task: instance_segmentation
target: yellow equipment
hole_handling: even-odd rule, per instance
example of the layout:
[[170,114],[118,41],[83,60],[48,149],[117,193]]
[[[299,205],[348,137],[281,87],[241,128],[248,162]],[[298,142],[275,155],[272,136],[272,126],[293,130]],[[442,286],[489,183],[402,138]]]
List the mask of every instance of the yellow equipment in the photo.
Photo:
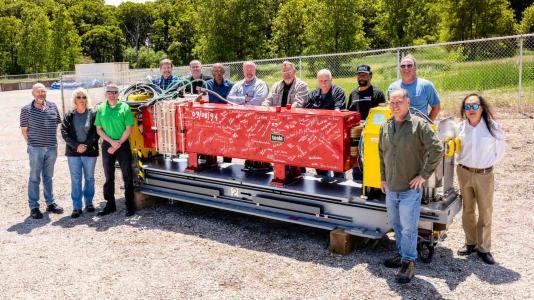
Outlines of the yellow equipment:
[[381,181],[380,174],[380,169],[379,148],[378,150],[380,126],[383,123],[391,117],[391,112],[389,107],[385,107],[379,106],[380,107],[375,107],[370,110],[363,132],[363,162],[364,164],[363,173],[362,194],[365,195],[367,188],[380,188]]

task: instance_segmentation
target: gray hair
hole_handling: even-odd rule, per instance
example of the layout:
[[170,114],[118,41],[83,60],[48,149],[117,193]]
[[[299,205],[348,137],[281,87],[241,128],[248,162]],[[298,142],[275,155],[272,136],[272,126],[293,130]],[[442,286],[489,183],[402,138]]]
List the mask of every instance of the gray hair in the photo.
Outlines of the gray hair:
[[76,105],[76,97],[81,94],[82,94],[86,96],[85,102],[86,108],[92,107],[91,106],[91,101],[87,90],[83,88],[79,87],[72,92],[72,101],[73,105]]
[[289,66],[292,70],[296,70],[295,64],[289,61],[283,61],[282,63],[282,67],[287,66]]
[[250,65],[254,66],[255,70],[256,68],[256,64],[252,61],[245,61],[243,64],[243,68],[248,65]]
[[401,91],[400,92],[402,93],[402,97],[404,98],[408,98],[409,100],[409,93],[406,89],[400,88],[396,88],[394,89],[389,92],[388,99],[389,101],[389,99],[393,93]]
[[405,56],[401,59],[401,63],[404,60],[408,59],[413,61],[415,67],[416,65],[416,60],[414,56],[410,54],[409,54]]
[[319,78],[319,77],[324,75],[328,76],[329,79],[332,79],[332,75],[330,70],[326,69],[322,69],[320,70],[319,70],[317,74],[317,78]]
[[32,86],[32,90],[37,90],[35,89],[41,88],[46,89],[45,85],[39,82],[37,83],[36,83]]
[[212,65],[212,71],[216,69],[216,68],[220,68],[224,71],[222,72],[225,73],[225,69],[223,65],[224,64],[218,63],[216,63]]

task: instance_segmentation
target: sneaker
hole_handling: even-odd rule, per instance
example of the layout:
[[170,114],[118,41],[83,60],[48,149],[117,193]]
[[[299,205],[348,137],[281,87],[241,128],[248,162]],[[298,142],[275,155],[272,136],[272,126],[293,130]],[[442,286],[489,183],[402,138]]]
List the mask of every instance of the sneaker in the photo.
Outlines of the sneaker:
[[397,268],[401,267],[401,257],[399,254],[395,255],[395,256],[385,260],[384,263],[384,265],[388,268]]
[[484,263],[491,265],[494,265],[495,263],[495,261],[491,253],[489,252],[483,252],[477,251],[478,256],[482,259]]
[[111,208],[106,206],[103,210],[97,213],[97,216],[103,216],[108,215],[112,213],[116,212],[116,208]]
[[57,214],[61,214],[65,211],[61,207],[54,203],[53,203],[49,205],[48,204],[46,211],[49,212]]
[[31,213],[30,215],[32,219],[41,219],[43,218],[43,214],[41,213],[39,208],[33,208],[32,210],[31,208]]
[[82,210],[76,210],[76,209],[72,211],[71,218],[77,218],[81,216],[82,212]]
[[462,248],[457,251],[457,254],[461,256],[466,256],[471,254],[475,252],[476,252],[476,245],[467,245],[467,244],[462,247]]
[[87,212],[91,212],[89,213],[95,212],[95,209],[93,205],[91,203],[90,205],[86,205],[85,209],[86,211]]
[[415,263],[414,261],[402,260],[401,264],[401,268],[395,278],[396,282],[401,284],[405,284],[410,282],[414,276],[415,272]]
[[127,210],[125,214],[126,217],[130,217],[134,215],[135,215],[135,210]]

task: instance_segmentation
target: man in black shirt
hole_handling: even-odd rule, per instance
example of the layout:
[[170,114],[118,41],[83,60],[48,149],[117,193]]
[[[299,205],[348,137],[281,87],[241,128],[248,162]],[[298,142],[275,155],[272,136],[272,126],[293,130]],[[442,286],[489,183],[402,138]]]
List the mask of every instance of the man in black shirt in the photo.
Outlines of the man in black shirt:
[[[378,88],[371,85],[372,73],[370,66],[366,65],[360,65],[356,68],[358,87],[352,91],[349,97],[348,107],[350,111],[356,111],[360,112],[362,121],[366,120],[369,113],[370,109],[377,106],[381,103],[385,103],[385,97],[382,91]],[[363,180],[363,166],[361,163],[360,166],[353,169],[353,179],[358,180]]]

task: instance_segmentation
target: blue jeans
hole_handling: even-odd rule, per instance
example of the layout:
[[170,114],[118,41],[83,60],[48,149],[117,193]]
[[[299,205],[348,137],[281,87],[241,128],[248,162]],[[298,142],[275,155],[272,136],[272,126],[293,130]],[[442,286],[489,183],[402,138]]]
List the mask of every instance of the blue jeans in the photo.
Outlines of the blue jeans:
[[408,260],[415,261],[417,257],[418,220],[419,222],[422,191],[422,189],[410,189],[403,192],[393,192],[388,190],[386,194],[386,200],[388,220],[394,230],[397,249],[403,260]]
[[51,147],[33,147],[28,144],[27,152],[29,155],[30,172],[28,184],[28,200],[30,209],[39,208],[39,187],[42,176],[44,195],[45,201],[48,206],[55,202],[53,191],[52,180],[54,171],[54,167],[57,156],[57,146]]
[[[67,156],[71,180],[71,197],[73,204],[73,209],[78,210],[82,210],[82,195],[85,200],[85,206],[92,205],[93,198],[95,193],[94,184],[94,173],[97,157],[79,156]],[[82,175],[84,179],[84,184],[82,190]]]

